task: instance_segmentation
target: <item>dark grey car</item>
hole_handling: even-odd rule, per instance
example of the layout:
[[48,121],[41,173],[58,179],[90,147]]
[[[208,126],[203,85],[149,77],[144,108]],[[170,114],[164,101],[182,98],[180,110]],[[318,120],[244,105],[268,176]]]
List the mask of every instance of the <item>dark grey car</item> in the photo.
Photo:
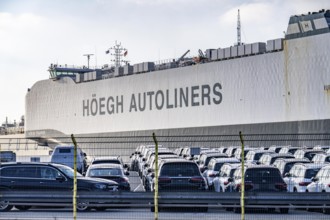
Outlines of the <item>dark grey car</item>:
[[[67,191],[71,193],[73,188],[73,179],[74,173],[73,169],[65,165],[58,164],[34,163],[2,163],[0,170],[0,190],[23,191]],[[115,181],[84,177],[77,172],[77,187],[78,191],[102,191],[106,192],[118,190],[118,185]],[[9,211],[13,206],[7,202],[0,199],[0,211]],[[83,202],[78,202],[77,210],[83,211],[91,208]],[[18,206],[17,209],[27,209],[30,208],[26,206],[22,207]]]

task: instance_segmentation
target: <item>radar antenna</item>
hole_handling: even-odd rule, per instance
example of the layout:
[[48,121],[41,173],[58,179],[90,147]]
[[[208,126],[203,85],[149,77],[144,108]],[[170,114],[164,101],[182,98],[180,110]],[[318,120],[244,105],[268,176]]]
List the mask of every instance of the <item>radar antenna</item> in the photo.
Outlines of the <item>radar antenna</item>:
[[[121,43],[117,43],[117,41],[116,41],[114,46],[110,48],[106,51],[106,54],[109,54],[115,57],[115,59],[111,60],[111,61],[115,63],[115,67],[120,67],[121,65],[121,63],[123,63],[127,64],[128,62],[129,61],[122,60],[122,57],[127,55],[127,49],[123,48],[121,45]],[[114,53],[110,53],[110,51],[114,51]]]
[[240,15],[240,11],[238,8],[237,26],[237,44],[238,46],[242,44],[241,41],[241,30]]
[[95,54],[85,54],[82,56],[87,56],[87,59],[88,63],[87,67],[89,70],[89,65],[90,57],[94,55]]

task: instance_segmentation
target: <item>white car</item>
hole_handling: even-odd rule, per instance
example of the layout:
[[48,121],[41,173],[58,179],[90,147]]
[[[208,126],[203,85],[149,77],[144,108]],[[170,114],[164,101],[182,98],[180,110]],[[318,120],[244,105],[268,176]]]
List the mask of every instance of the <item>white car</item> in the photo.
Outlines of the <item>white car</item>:
[[285,175],[284,181],[286,182],[288,192],[306,192],[306,187],[312,182],[312,178],[315,177],[318,172],[322,167],[323,166],[322,164],[306,163],[296,163],[291,169],[288,174],[287,172]]
[[306,192],[330,192],[330,165],[325,165],[319,170],[316,176],[312,179],[312,183],[310,183],[307,187]]
[[228,180],[230,177],[233,178],[233,175],[235,171],[241,164],[242,163],[225,163],[221,168],[220,173],[216,175],[216,176],[213,180],[214,191],[217,192],[219,192],[232,191],[229,189],[226,188],[230,185]]
[[208,165],[207,169],[203,172],[203,176],[206,180],[209,188],[211,191],[213,188],[213,181],[216,176],[219,172],[222,166],[226,163],[238,163],[241,161],[235,158],[212,158],[208,164]]

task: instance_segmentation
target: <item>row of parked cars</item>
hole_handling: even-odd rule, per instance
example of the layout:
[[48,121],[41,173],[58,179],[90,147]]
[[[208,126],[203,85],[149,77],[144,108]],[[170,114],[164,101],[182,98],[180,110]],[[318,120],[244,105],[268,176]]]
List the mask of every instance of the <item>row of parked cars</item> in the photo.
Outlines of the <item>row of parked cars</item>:
[[[155,147],[151,145],[147,146],[143,145],[136,148],[135,152],[131,156],[131,166],[133,170],[137,171],[140,175],[146,191],[154,191],[155,176],[158,175],[159,181],[159,190],[164,191],[168,190],[173,191],[210,190],[217,192],[239,192],[241,188],[242,179],[245,178],[245,191],[255,191],[274,192],[278,191],[287,192],[330,192],[330,153],[329,146],[303,147],[280,146],[262,147],[245,147],[244,152],[245,165],[242,174],[241,159],[241,146],[236,146],[224,147],[213,149],[206,148],[184,147],[178,148],[173,151],[161,146],[159,147],[158,158],[158,173],[155,173]],[[289,209],[283,208],[279,210],[285,214]],[[329,212],[329,209],[325,209],[324,212]]]
[[[0,190],[15,190],[22,191],[35,190],[48,192],[49,191],[65,191],[72,192],[74,175],[73,162],[74,146],[57,146],[53,152],[50,163],[20,162],[15,162],[1,163],[0,170]],[[93,158],[89,166],[86,160],[86,155],[79,147],[77,150],[77,187],[78,191],[91,191],[112,192],[122,190],[130,191],[130,185],[128,177],[129,174],[127,165],[124,164],[120,156],[98,157]],[[7,201],[0,199],[0,211],[8,211],[14,207]],[[87,210],[93,207],[86,205],[85,201],[78,201],[77,209],[81,211]],[[31,208],[31,206],[16,206],[17,209],[24,210]],[[96,210],[104,209],[107,207],[94,207]]]

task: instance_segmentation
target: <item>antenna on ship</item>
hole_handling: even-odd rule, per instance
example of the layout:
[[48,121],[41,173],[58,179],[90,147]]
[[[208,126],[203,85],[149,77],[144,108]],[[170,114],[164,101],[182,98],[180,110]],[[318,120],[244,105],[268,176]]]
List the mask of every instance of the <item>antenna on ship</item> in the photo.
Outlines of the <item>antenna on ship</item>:
[[90,57],[94,55],[95,54],[85,54],[82,56],[87,56],[88,65],[87,66],[89,70],[89,65]]
[[[129,62],[127,61],[122,60],[122,57],[127,55],[127,49],[123,48],[121,45],[121,43],[117,43],[117,41],[116,41],[114,46],[110,48],[106,51],[106,54],[109,54],[115,57],[115,59],[110,61],[115,62],[115,67],[120,67],[122,62],[126,64]],[[110,53],[111,50],[115,51],[113,52],[115,53]]]
[[241,30],[240,15],[240,11],[238,8],[237,26],[237,44],[238,46],[242,44],[241,41]]

